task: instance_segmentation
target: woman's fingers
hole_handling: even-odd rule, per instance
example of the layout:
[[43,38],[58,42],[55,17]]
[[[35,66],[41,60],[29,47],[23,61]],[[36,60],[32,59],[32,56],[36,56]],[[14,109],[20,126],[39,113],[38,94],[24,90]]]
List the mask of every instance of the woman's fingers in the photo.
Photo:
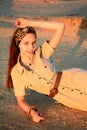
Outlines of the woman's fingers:
[[20,28],[28,26],[28,20],[26,20],[22,18],[17,18],[15,21],[15,26],[20,27]]
[[23,25],[23,20],[21,18],[17,18],[15,21],[15,26],[20,27],[24,26]]
[[44,117],[43,117],[37,113],[33,116],[33,121],[38,122],[45,120],[44,119]]
[[33,121],[35,122],[39,122],[45,120],[43,119],[45,118],[41,117],[36,118],[38,117],[35,118],[34,116]]
[[20,26],[20,22],[17,18],[15,21],[15,26],[18,26],[16,27]]

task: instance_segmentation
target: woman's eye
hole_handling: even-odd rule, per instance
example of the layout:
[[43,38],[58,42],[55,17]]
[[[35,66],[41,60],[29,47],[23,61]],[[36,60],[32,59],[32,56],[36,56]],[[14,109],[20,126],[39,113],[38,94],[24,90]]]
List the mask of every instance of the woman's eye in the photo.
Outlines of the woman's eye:
[[24,44],[26,45],[30,43],[26,42]]

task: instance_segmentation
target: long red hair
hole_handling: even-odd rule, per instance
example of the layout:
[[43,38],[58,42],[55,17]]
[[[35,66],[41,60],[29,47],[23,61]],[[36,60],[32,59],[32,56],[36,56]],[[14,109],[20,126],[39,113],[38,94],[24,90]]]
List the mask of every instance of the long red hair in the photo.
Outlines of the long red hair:
[[15,42],[15,35],[18,30],[18,28],[14,33],[12,39],[11,38],[11,43],[9,49],[9,57],[8,62],[7,75],[6,87],[9,88],[13,88],[13,86],[11,76],[11,71],[13,67],[17,62],[18,54],[19,56],[20,51],[18,47]]
[[[9,50],[9,55],[8,64],[7,73],[6,86],[8,88],[13,88],[13,85],[11,75],[11,71],[13,67],[17,62],[18,56],[20,52],[18,45],[16,45],[15,38],[15,34],[18,32],[19,28],[17,29],[16,30],[13,35],[11,41],[11,42]],[[38,37],[36,35],[36,32],[34,28],[30,27],[28,31],[28,33],[32,33],[36,36],[34,37]]]

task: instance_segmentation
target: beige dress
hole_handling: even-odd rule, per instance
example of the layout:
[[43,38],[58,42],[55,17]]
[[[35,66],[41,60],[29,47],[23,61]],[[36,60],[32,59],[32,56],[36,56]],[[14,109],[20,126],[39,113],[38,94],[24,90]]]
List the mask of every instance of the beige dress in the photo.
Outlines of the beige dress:
[[[20,62],[20,56],[18,57],[18,61],[16,65],[13,68],[11,74],[14,88],[14,92],[15,96],[24,96],[26,91],[25,90],[29,88],[43,94],[49,94],[50,89],[54,86],[57,74],[55,69],[54,65],[49,62],[49,59],[51,55],[52,55],[54,51],[51,47],[46,41],[42,46],[42,47],[37,49],[33,57],[33,60],[31,65],[27,67],[24,67]],[[82,110],[87,111],[87,100],[86,102],[87,96],[87,71],[77,68],[74,68],[70,69],[61,71],[63,72],[61,80],[59,87],[59,93],[53,98],[57,101],[60,102],[65,105],[69,107],[78,109]]]

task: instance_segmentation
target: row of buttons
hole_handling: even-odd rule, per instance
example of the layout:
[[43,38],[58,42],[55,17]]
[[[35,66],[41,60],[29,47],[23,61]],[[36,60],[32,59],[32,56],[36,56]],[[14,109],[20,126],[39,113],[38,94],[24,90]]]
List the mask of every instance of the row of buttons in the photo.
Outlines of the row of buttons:
[[[29,84],[29,86],[32,86],[32,84]],[[48,81],[47,84],[50,84]],[[28,89],[28,86],[27,87]]]
[[[75,89],[71,89],[71,90],[72,92],[75,91],[79,91],[82,96],[82,94],[83,94],[87,95],[86,93],[80,91],[81,90]],[[70,88],[66,87],[62,87],[63,90],[67,88],[68,89],[70,89]]]
[[[45,68],[47,68],[46,64],[44,67]],[[30,62],[29,66],[33,65],[31,64]]]

